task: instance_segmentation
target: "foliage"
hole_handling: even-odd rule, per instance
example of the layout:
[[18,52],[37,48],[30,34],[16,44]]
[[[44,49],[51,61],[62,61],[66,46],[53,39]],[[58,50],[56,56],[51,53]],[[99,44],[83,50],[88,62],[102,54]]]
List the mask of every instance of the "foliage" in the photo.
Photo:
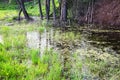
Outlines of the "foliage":
[[30,52],[31,56],[31,61],[32,59],[33,64],[38,64],[40,58],[39,54],[39,50],[31,50],[31,54]]
[[[39,79],[46,80],[57,79],[61,80],[62,76],[61,77],[62,70],[61,61],[60,61],[58,53],[57,53],[53,50],[52,49],[48,50],[46,49],[42,58],[41,59],[40,54],[39,56],[40,51],[35,49],[28,49],[26,45],[26,38],[25,34],[29,31],[39,31],[40,27],[37,27],[41,24],[37,24],[21,22],[22,24],[15,23],[12,27],[10,26],[6,26],[0,25],[0,34],[4,35],[3,36],[4,42],[4,44],[0,44],[0,73],[0,79],[11,80],[34,80]],[[46,29],[42,27],[41,29],[43,30]],[[42,24],[41,26],[43,26]],[[54,75],[55,74],[57,75]]]
[[[1,1],[2,4],[0,4],[0,20],[3,20],[12,21],[14,17],[18,16],[19,5],[15,3],[17,2],[13,0],[9,0],[9,5],[7,2],[3,2]],[[34,1],[26,3],[25,4],[27,11],[29,14],[29,15],[34,16],[39,16],[40,15],[39,11],[38,2],[35,2],[35,0]],[[46,11],[44,1],[42,1],[42,10],[44,16],[46,13]],[[59,4],[57,0],[55,0],[56,7],[59,7]],[[51,10],[50,15],[53,11],[52,8],[52,4],[50,10],[51,8],[50,12]]]
[[60,80],[62,79],[61,73],[62,75],[62,69],[61,62],[59,58],[58,53],[55,53],[52,49],[50,50],[46,50],[43,56],[42,61],[43,62],[48,64],[49,68],[48,67],[49,71],[47,74],[47,77],[44,79],[49,80],[57,80],[55,79]]
[[[76,68],[76,70],[72,70],[72,73],[76,73],[74,74],[74,78],[78,78],[78,77],[82,79],[86,77],[88,79],[96,78],[100,79],[104,79],[108,80],[109,79],[114,79],[112,80],[119,78],[120,76],[118,76],[119,72],[119,69],[120,65],[115,63],[119,63],[119,58],[118,58],[115,56],[108,53],[103,52],[102,54],[101,52],[101,54],[96,51],[98,50],[94,50],[94,48],[91,50],[86,51],[83,49],[79,49],[81,50],[76,51],[76,53],[74,53],[74,61],[78,61],[77,62],[73,62],[73,68]],[[118,73],[117,75],[114,73]],[[115,76],[118,78],[113,77]],[[80,58],[81,56],[82,58],[82,59]],[[81,72],[78,72],[79,71]]]
[[5,49],[4,46],[0,46],[1,50],[0,51],[0,64],[1,62],[0,67],[0,79],[13,79],[20,78],[21,79],[24,73],[26,67],[24,65],[20,64],[15,61],[12,61],[12,60],[11,56],[10,58],[8,53]]
[[45,27],[39,27],[39,32],[41,33],[45,31]]

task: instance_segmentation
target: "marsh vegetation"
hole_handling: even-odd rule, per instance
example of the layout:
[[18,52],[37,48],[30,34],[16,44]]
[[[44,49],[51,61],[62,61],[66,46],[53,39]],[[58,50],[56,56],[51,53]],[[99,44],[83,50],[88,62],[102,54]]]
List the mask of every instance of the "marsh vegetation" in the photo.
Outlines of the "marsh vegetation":
[[[54,28],[49,27],[46,25],[43,26],[44,22],[40,24],[35,22],[30,23],[26,22],[22,22],[18,23],[18,22],[13,23],[13,25],[9,26],[5,26],[6,22],[2,22],[0,26],[0,35],[2,36],[0,46],[0,75],[0,79],[11,80],[64,80],[68,79],[75,80],[83,80],[85,79],[90,80],[94,79],[95,80],[104,79],[109,80],[119,80],[120,76],[119,77],[120,71],[119,72],[120,66],[120,56],[113,48],[112,50],[112,45],[105,46],[103,45],[95,46],[99,43],[103,43],[99,41],[102,41],[101,38],[99,39],[100,36],[96,36],[96,34],[94,37],[89,34],[85,32],[62,31],[60,28]],[[28,47],[28,40],[27,35],[28,31],[29,33],[36,32],[39,34],[38,38],[35,38],[36,34],[32,34],[30,39],[35,39]],[[35,46],[37,46],[36,42],[38,42],[38,47]],[[95,42],[94,39],[98,41]],[[104,38],[103,42],[105,42]],[[38,41],[36,39],[39,39]]]
[[[26,7],[30,15],[35,20],[33,21],[26,21],[23,17],[23,13],[22,16],[22,20],[20,21],[16,20],[18,12],[15,7],[17,5],[8,5],[8,8],[3,5],[2,6],[0,2],[0,80],[119,80],[120,78],[120,30],[114,30],[100,29],[99,30],[97,26],[95,26],[91,28],[91,24],[87,25],[81,26],[73,22],[73,24],[65,26],[58,27],[54,25],[53,27],[53,25],[54,21],[49,20],[48,22],[46,19],[42,20],[38,17],[39,14],[37,6],[30,6],[34,4],[32,3],[26,3],[27,7]],[[43,13],[44,15],[45,13],[45,7],[42,7]],[[57,9],[59,5],[56,0],[55,1]],[[32,12],[37,12],[35,13]]]

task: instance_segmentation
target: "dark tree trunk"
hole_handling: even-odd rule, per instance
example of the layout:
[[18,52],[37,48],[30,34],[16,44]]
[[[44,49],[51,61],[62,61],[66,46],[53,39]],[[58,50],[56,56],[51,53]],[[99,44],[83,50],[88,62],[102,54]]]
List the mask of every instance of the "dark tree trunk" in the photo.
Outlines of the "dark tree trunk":
[[75,19],[78,19],[78,16],[79,18],[82,13],[82,10],[79,9],[81,9],[83,4],[82,5],[82,0],[76,0],[76,12],[75,16],[76,14]]
[[67,0],[62,0],[61,5],[61,13],[60,20],[63,21],[67,21]]
[[49,20],[50,8],[50,0],[46,0],[45,4],[46,6],[46,16],[47,20]]
[[20,20],[20,14],[21,16],[22,9],[20,7],[19,15],[18,16],[18,20]]
[[[22,0],[17,0],[19,5],[20,5],[21,10],[22,10],[26,20],[31,20],[31,19],[28,14],[25,8],[24,1]],[[21,12],[20,11],[20,13],[21,13]],[[19,15],[20,17],[20,14]]]
[[53,18],[55,22],[56,19],[56,8],[54,0],[52,0],[53,10]]
[[74,0],[72,8],[72,18],[75,19],[75,17],[77,10],[76,12],[77,4],[77,0]]
[[43,20],[43,15],[42,11],[41,0],[38,0],[39,6],[39,10],[41,19]]
[[61,16],[61,0],[59,0],[59,12]]

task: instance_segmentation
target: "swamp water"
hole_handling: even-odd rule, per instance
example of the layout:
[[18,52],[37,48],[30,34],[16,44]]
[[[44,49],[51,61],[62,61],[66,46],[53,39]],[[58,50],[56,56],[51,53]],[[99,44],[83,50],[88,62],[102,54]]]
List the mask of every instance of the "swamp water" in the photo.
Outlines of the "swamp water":
[[[59,53],[60,53],[61,61],[64,68],[63,69],[63,74],[61,75],[65,76],[66,80],[101,80],[103,79],[108,80],[113,78],[116,76],[115,80],[118,80],[119,74],[120,64],[119,66],[120,60],[119,61],[120,54],[119,56],[120,50],[120,33],[111,33],[107,32],[103,33],[96,33],[92,32],[88,34],[83,32],[77,32],[65,31],[65,32],[59,29],[57,30],[50,28],[49,30],[45,29],[43,33],[35,32],[27,32],[27,44],[29,48],[40,49],[40,57],[42,57],[44,50],[49,49],[51,48]],[[113,71],[113,73],[116,73],[116,75],[112,77],[110,77],[112,71]],[[117,66],[117,68],[114,72],[114,68],[115,68],[114,66]],[[117,73],[115,71],[118,70]],[[109,71],[110,69],[111,71]]]

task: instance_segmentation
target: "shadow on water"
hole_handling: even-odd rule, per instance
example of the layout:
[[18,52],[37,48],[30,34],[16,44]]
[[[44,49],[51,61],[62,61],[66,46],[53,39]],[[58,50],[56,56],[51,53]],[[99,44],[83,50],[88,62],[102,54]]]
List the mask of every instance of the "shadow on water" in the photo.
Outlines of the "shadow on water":
[[88,36],[88,40],[90,40],[88,42],[92,43],[90,44],[95,46],[98,47],[109,47],[114,50],[118,53],[120,53],[120,32],[103,32],[99,33],[95,32],[91,32],[91,34],[92,35]]

